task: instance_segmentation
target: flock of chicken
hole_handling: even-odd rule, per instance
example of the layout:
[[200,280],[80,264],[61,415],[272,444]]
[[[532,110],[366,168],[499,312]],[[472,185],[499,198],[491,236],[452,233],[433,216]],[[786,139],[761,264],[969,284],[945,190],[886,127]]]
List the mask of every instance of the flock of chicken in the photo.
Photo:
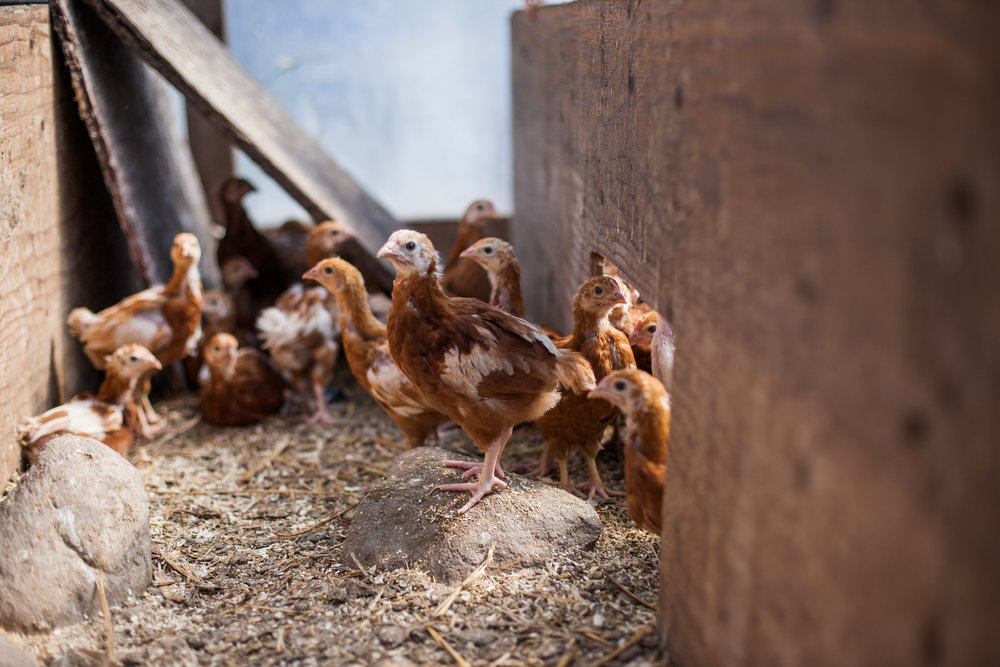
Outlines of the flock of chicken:
[[[175,270],[169,283],[139,292],[98,313],[77,307],[66,321],[94,366],[107,372],[97,395],[83,394],[19,425],[19,435],[29,464],[51,437],[69,432],[99,439],[126,457],[136,434],[149,439],[164,428],[148,397],[151,376],[182,358],[190,381],[199,386],[199,406],[204,420],[221,425],[251,424],[280,409],[290,389],[299,392],[310,422],[332,422],[324,398],[342,347],[353,376],[401,430],[409,447],[420,446],[448,422],[457,423],[486,455],[483,464],[449,460],[444,465],[464,469],[462,481],[437,488],[473,494],[459,512],[464,514],[496,486],[506,487],[499,459],[515,425],[533,422],[546,443],[530,476],[545,477],[558,464],[561,488],[589,490],[589,497],[620,495],[605,488],[595,460],[609,425],[624,450],[626,495],[630,515],[640,526],[658,533],[670,420],[669,389],[674,347],[671,329],[615,271],[586,279],[573,299],[574,330],[565,337],[524,320],[519,266],[511,245],[497,238],[483,238],[484,224],[498,217],[490,201],[475,201],[463,215],[454,245],[444,266],[429,239],[415,230],[397,230],[377,253],[398,271],[388,313],[366,290],[360,271],[337,255],[343,243],[356,236],[348,226],[331,220],[312,227],[293,222],[264,234],[253,228],[241,201],[253,188],[243,179],[233,179],[221,190],[227,225],[216,252],[226,290],[203,292],[198,267],[201,250],[193,234],[177,234],[170,252]],[[570,483],[567,459],[578,448],[587,463],[589,479],[577,487]]]

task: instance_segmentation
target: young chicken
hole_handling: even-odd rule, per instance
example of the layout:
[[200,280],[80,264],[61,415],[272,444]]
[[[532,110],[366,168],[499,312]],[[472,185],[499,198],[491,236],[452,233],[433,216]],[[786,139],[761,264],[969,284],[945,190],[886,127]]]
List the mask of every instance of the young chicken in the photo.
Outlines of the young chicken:
[[654,310],[643,315],[634,328],[629,338],[637,368],[648,373],[652,373],[652,355],[651,346],[654,335],[658,328],[659,316]]
[[672,376],[676,346],[673,332],[668,321],[664,318],[660,318],[657,329],[653,336],[651,347],[651,357],[652,373],[664,386],[669,393],[672,389]]
[[270,304],[291,282],[281,262],[280,256],[271,243],[252,223],[242,203],[243,198],[256,188],[243,178],[232,178],[223,185],[220,192],[225,218],[225,233],[218,243],[216,257],[220,268],[232,257],[245,257],[257,271],[258,275],[246,284],[255,307],[260,308],[262,304]]
[[342,335],[342,344],[353,375],[360,384],[403,432],[407,446],[411,448],[421,446],[447,417],[429,405],[422,394],[400,370],[390,355],[386,326],[375,317],[368,304],[364,282],[360,272],[353,265],[339,258],[324,259],[305,274],[304,278],[317,281],[337,297],[339,308],[339,323]]
[[662,384],[656,378],[640,370],[631,369],[615,371],[606,376],[590,394],[592,398],[605,400],[619,407],[626,417],[625,439],[625,493],[629,514],[639,526],[658,535],[661,533],[661,514],[668,448],[671,411],[669,396]]
[[[569,453],[577,446],[581,449],[588,467],[589,480],[581,486],[589,488],[589,499],[596,495],[606,498],[620,493],[607,491],[596,465],[596,456],[601,446],[601,438],[605,429],[616,417],[618,410],[607,402],[588,398],[585,392],[565,392],[558,404],[535,423],[543,435],[546,445],[559,464],[561,488],[573,492],[569,480],[567,461]],[[626,301],[621,282],[610,276],[595,276],[586,280],[578,290],[573,300],[574,330],[571,336],[555,343],[561,349],[578,351],[588,360],[598,381],[613,370],[635,367],[635,361],[626,336],[609,324],[608,315],[614,306]]]
[[[85,308],[77,308],[70,312],[67,322],[71,334],[79,338],[89,359],[97,369],[104,369],[106,357],[123,345],[133,343],[143,345],[158,358],[162,366],[166,367],[195,350],[199,339],[203,290],[198,267],[201,251],[196,237],[190,233],[181,233],[175,236],[171,250],[174,272],[168,284],[164,286],[155,286],[128,297],[96,314]],[[160,421],[148,399],[149,379],[153,372],[137,381],[136,389],[139,400],[140,431],[144,437],[150,437],[153,433],[148,424]]]
[[[339,350],[340,329],[337,321],[339,314],[336,297],[323,287],[296,282],[281,295],[273,307],[263,310],[256,322],[266,348],[280,369],[301,392],[307,406],[312,402],[316,406],[307,421],[333,421],[326,409],[324,391],[331,381]],[[314,260],[314,264],[337,253],[342,244],[357,235],[348,225],[334,221],[327,221],[314,228],[310,233],[306,251],[307,260]]]
[[505,241],[494,237],[488,237],[480,240],[461,252],[460,257],[473,260],[487,271],[491,286],[489,301],[491,305],[518,317],[524,317],[524,309],[522,297],[519,263],[511,245]]
[[328,292],[322,287],[305,288],[301,283],[296,283],[281,296],[275,306],[263,310],[257,321],[257,325],[263,349],[268,350],[275,363],[289,381],[302,395],[308,414],[306,419],[309,423],[334,421],[326,410],[325,390],[332,380],[339,349],[338,339],[340,332],[336,322],[337,315],[335,303],[332,312]]
[[378,252],[378,257],[390,260],[397,269],[387,327],[390,354],[404,374],[416,385],[430,405],[456,422],[486,455],[482,464],[446,460],[445,466],[467,468],[463,478],[479,474],[479,482],[441,485],[439,490],[472,491],[472,497],[458,512],[464,514],[496,486],[505,486],[498,460],[515,424],[536,420],[558,402],[560,385],[571,391],[585,391],[594,386],[593,373],[585,358],[571,351],[558,350],[549,338],[531,324],[476,299],[449,297],[444,291],[438,274],[439,258],[427,236],[411,230],[396,230]]
[[159,360],[145,348],[136,344],[126,344],[102,361],[107,373],[97,394],[84,393],[76,396],[66,403],[53,408],[38,416],[24,419],[18,427],[19,438],[29,465],[34,462],[43,446],[55,436],[68,433],[90,437],[101,441],[126,458],[138,428],[134,393],[137,380],[146,373],[162,369]]
[[217,333],[231,333],[235,330],[236,322],[235,308],[231,297],[225,292],[218,290],[207,290],[204,295],[202,309],[202,335],[195,352],[184,358],[184,367],[188,382],[194,386],[203,386],[208,379],[208,371],[204,364],[203,349],[208,340]]
[[477,298],[487,302],[490,294],[490,283],[486,272],[472,260],[462,258],[461,253],[472,244],[483,237],[483,230],[485,222],[500,219],[492,203],[486,200],[477,200],[468,207],[459,223],[454,243],[448,255],[444,268],[443,285],[449,293],[456,296]]
[[230,257],[220,268],[223,285],[234,303],[236,321],[232,331],[240,330],[252,333],[255,320],[257,314],[247,284],[251,279],[258,277],[258,272],[246,258],[241,256]]
[[285,381],[269,357],[254,348],[240,349],[236,337],[227,333],[217,333],[209,340],[204,349],[205,362],[210,374],[209,380],[200,390],[198,404],[204,419],[211,423],[224,426],[253,424],[278,411],[283,406]]

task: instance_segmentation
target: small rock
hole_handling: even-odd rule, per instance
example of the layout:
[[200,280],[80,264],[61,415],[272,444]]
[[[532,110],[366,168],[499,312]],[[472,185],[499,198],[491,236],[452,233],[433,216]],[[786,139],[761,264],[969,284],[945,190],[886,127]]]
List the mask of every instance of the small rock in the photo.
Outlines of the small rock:
[[432,490],[437,485],[459,481],[461,471],[443,467],[443,461],[456,456],[440,448],[421,447],[401,455],[389,471],[385,480],[373,489],[359,504],[343,545],[343,555],[354,554],[363,566],[377,565],[379,569],[418,568],[445,582],[461,581],[484,559],[490,546],[495,546],[494,560],[489,570],[510,570],[542,564],[554,554],[575,548],[593,548],[602,530],[600,519],[593,507],[579,498],[553,487],[510,474],[505,479],[508,489],[496,488],[465,515],[456,514],[470,494]]
[[40,631],[81,620],[101,608],[97,588],[99,574],[103,579],[104,591],[111,606],[146,588],[152,575],[148,501],[140,473],[121,456],[97,440],[75,436],[62,436],[49,441],[34,464],[0,506],[0,591],[0,626],[26,631]]
[[38,661],[7,636],[5,633],[0,632],[0,667],[39,667]]
[[376,635],[383,644],[389,648],[394,648],[404,642],[408,636],[408,632],[400,626],[390,625],[383,625],[376,630]]

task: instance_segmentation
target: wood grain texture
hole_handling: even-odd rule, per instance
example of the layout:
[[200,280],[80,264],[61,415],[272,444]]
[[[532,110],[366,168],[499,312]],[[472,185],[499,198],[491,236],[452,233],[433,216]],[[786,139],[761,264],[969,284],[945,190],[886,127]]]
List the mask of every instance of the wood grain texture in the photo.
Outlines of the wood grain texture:
[[513,20],[515,199],[514,237],[522,265],[530,316],[553,319],[589,268],[592,250],[609,257],[673,323],[678,339],[671,449],[664,510],[662,617],[673,661],[683,665],[990,665],[1000,661],[994,630],[1000,626],[1000,536],[995,529],[1000,499],[1000,347],[1000,41],[1000,8],[994,3],[887,0],[640,2],[586,1],[538,10],[536,21],[519,14]]
[[21,463],[15,428],[22,417],[37,414],[83,390],[95,390],[101,380],[64,328],[65,315],[72,307],[91,300],[115,300],[138,286],[90,141],[77,112],[68,77],[61,65],[62,57],[50,34],[48,6],[0,6],[0,247],[4,268],[0,275],[0,321],[4,322],[0,345],[0,414],[0,480],[6,481]]
[[397,221],[336,164],[263,87],[235,62],[228,51],[195,16],[175,0],[87,0],[109,26],[147,62],[159,71],[273,178],[318,221],[333,218],[343,221],[358,230],[360,243],[351,242],[343,253],[345,258],[357,263],[367,282],[386,291],[391,289],[392,273],[373,256],[392,231],[399,227]]
[[186,138],[180,132],[163,81],[123,45],[81,0],[55,0],[52,4],[54,25],[59,34],[80,109],[99,158],[103,174],[129,245],[132,258],[141,275],[149,284],[166,282],[173,271],[168,251],[174,235],[184,230],[195,233],[203,247],[202,275],[209,286],[219,284],[217,267],[210,261],[215,247],[209,231],[211,219]]
[[[192,155],[197,166],[202,185],[213,220],[220,223],[225,219],[223,206],[219,194],[226,181],[233,176],[234,166],[234,159],[231,140],[200,112],[195,105],[188,103],[186,107],[187,126]],[[225,14],[222,0],[183,0],[185,5],[220,41],[225,42]]]

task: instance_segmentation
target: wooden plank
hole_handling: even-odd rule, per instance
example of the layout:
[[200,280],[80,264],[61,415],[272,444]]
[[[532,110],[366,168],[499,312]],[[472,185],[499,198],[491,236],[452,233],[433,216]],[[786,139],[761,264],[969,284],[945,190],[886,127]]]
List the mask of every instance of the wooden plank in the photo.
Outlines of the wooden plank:
[[[197,107],[189,102],[186,106],[187,125],[192,155],[196,164],[211,214],[213,219],[221,224],[225,219],[223,206],[219,194],[226,181],[233,176],[234,160],[231,140],[199,111]],[[224,9],[222,0],[184,0],[185,6],[192,11],[219,40],[225,43],[225,22]]]
[[515,236],[534,317],[552,319],[596,251],[610,258],[672,320],[679,339],[661,565],[661,611],[673,661],[687,665],[998,664],[1000,534],[995,530],[1000,468],[1000,348],[1000,123],[1000,8],[994,4],[848,0],[806,3],[789,0],[711,0],[695,3],[586,2],[541,8],[533,22],[520,14],[513,19]]
[[0,273],[0,318],[4,329],[0,341],[0,423],[5,424],[5,435],[0,441],[0,481],[6,481],[20,465],[20,450],[14,438],[15,426],[22,417],[36,414],[80,391],[96,389],[99,377],[64,328],[65,314],[75,305],[94,300],[119,298],[140,284],[131,269],[124,238],[117,224],[87,132],[79,118],[68,77],[62,68],[52,66],[62,58],[50,35],[48,6],[0,6],[0,191],[0,252],[6,269]]
[[359,232],[360,242],[344,250],[344,257],[358,264],[369,284],[387,291],[391,289],[392,275],[384,264],[374,259],[374,254],[392,231],[399,227],[397,221],[336,164],[263,87],[235,62],[226,48],[185,8],[175,0],[87,0],[111,28],[144,59],[164,75],[226,133],[317,220],[336,218],[351,225]]
[[[150,283],[161,283],[168,280],[172,272],[169,250],[172,239],[177,232],[190,231],[197,235],[204,248],[201,268],[206,284],[218,284],[218,271],[211,259],[214,246],[210,232],[211,219],[188,146],[174,118],[163,82],[114,37],[94,13],[78,0],[54,0],[52,20],[59,35],[83,117],[95,147],[105,179],[139,273]],[[85,304],[97,308],[109,304]]]

